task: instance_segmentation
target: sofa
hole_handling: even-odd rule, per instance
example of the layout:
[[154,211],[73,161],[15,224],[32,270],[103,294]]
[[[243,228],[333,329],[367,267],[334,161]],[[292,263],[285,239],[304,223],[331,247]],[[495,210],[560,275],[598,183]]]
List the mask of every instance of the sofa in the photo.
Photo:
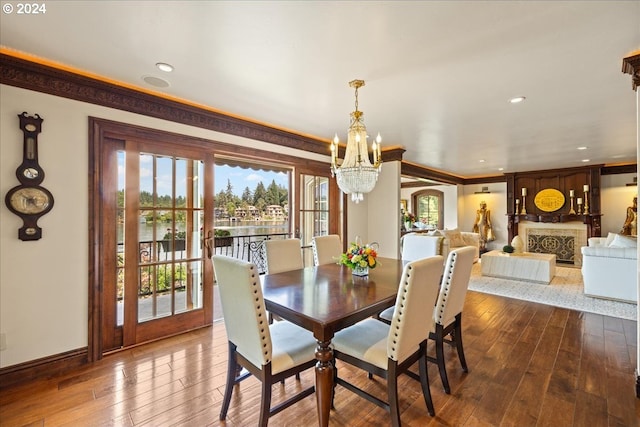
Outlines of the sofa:
[[637,246],[636,239],[610,232],[607,237],[596,237],[588,239],[588,246],[581,247],[582,259],[582,272],[584,283],[584,293],[589,296],[635,303],[638,301],[637,284],[638,271],[637,260]]
[[451,249],[466,246],[471,246],[475,248],[474,263],[479,260],[480,237],[479,233],[469,232],[461,232],[457,230],[434,230],[426,233],[408,233],[403,236],[401,240],[401,250],[403,259],[411,259],[416,258],[412,255],[408,255],[408,251],[414,253],[419,252],[421,257],[441,255],[446,259]]

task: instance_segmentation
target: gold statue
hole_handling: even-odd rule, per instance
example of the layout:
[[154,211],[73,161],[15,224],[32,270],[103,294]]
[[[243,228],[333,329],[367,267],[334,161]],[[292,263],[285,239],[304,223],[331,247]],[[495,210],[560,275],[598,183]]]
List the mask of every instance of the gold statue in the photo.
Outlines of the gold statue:
[[623,226],[620,234],[627,235],[637,235],[637,195],[633,199],[633,206],[627,207],[627,214],[625,222]]
[[479,233],[480,237],[479,240],[480,246],[480,250],[484,250],[487,242],[495,240],[495,236],[493,234],[490,216],[490,210],[487,209],[486,201],[481,201],[480,205],[480,209],[476,210],[476,217],[475,222],[473,226],[473,232]]

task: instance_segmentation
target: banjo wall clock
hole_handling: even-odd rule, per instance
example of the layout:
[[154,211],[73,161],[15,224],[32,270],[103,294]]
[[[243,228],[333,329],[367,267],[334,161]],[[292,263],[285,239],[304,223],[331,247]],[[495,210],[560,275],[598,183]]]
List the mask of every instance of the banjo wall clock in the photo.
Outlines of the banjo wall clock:
[[45,188],[40,185],[44,179],[44,171],[38,162],[38,135],[41,131],[41,127],[43,120],[38,114],[29,117],[26,112],[18,115],[20,122],[20,128],[23,132],[23,161],[16,170],[16,177],[21,184],[9,190],[5,198],[5,202],[9,210],[23,219],[23,227],[19,229],[19,238],[24,241],[37,240],[42,237],[42,230],[37,224],[38,219],[52,209],[54,202],[53,195]]

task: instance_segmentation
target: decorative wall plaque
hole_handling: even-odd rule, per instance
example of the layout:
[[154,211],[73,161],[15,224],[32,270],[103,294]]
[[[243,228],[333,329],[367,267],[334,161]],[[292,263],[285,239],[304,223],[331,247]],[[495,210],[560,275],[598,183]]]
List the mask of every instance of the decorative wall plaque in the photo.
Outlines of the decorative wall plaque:
[[539,191],[534,198],[534,202],[537,208],[545,212],[553,212],[559,210],[563,206],[565,202],[565,198],[563,194],[559,191],[555,189],[550,188]]

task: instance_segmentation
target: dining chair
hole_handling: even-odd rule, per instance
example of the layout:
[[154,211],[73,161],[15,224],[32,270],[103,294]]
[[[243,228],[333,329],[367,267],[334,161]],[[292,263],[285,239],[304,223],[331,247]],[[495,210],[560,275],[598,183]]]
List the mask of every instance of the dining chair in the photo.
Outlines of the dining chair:
[[333,234],[332,235],[316,236],[312,238],[312,245],[314,261],[315,266],[334,263],[337,263],[342,253],[342,244],[339,235]]
[[443,260],[442,255],[410,262],[405,265],[399,285],[392,321],[390,325],[373,318],[369,318],[336,333],[332,341],[334,358],[386,379],[388,401],[385,402],[350,383],[338,376],[338,367],[334,368],[334,385],[339,384],[369,401],[387,410],[390,414],[392,426],[400,426],[398,387],[398,377],[403,373],[414,374],[407,369],[419,361],[419,378],[423,395],[429,414],[434,417],[435,412],[430,392],[426,362],[426,349],[428,330],[424,324],[424,301],[434,301],[437,295]]
[[463,346],[461,321],[463,308],[475,255],[475,248],[471,246],[465,246],[451,251],[448,255],[438,297],[433,313],[433,319],[429,336],[435,343],[436,357],[427,356],[429,361],[437,363],[443,387],[446,393],[451,394],[446,369],[443,344],[455,345],[460,363],[464,372],[468,372]]
[[[304,263],[302,255],[301,240],[296,238],[287,239],[265,240],[264,244],[265,256],[266,274],[274,274],[282,272],[300,269],[304,268]],[[273,323],[274,317],[271,313],[268,314],[269,323]]]
[[[442,277],[439,291],[432,314],[429,336],[435,343],[436,357],[428,356],[427,359],[432,362],[437,363],[442,383],[446,393],[450,395],[450,386],[448,380],[444,358],[444,343],[456,346],[458,356],[464,372],[468,372],[462,340],[461,317],[475,254],[475,247],[467,246],[454,249],[449,252]],[[387,324],[391,322],[395,307],[391,307],[380,313],[378,318]],[[451,337],[446,339],[447,334]]]
[[[316,365],[315,351],[317,344],[311,333],[289,322],[277,322],[269,326],[257,269],[251,262],[215,254],[212,259],[216,281],[218,285],[228,341],[228,362],[226,384],[220,416],[220,420],[225,420],[232,396],[234,386],[252,374],[262,383],[259,426],[268,426],[268,418],[315,392],[314,385],[305,389],[271,409],[271,397],[272,385]],[[239,373],[240,368],[244,368],[247,372]]]
[[265,247],[266,274],[273,274],[281,272],[295,270],[304,268],[301,245],[300,239],[296,238],[285,239],[265,240]]

